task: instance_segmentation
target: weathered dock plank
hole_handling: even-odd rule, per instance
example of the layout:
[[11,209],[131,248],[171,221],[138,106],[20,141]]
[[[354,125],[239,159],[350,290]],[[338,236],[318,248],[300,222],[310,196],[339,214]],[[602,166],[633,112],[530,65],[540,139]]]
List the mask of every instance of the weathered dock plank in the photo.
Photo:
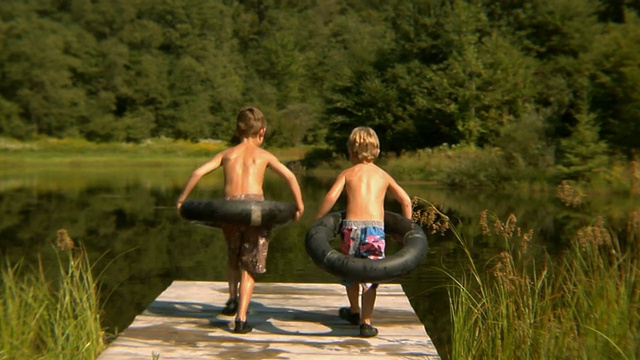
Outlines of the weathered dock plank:
[[378,290],[373,322],[379,330],[379,336],[372,338],[360,338],[358,326],[348,324],[337,316],[338,308],[347,305],[344,287],[338,284],[278,283],[256,283],[247,318],[254,329],[250,334],[236,334],[232,331],[233,317],[219,314],[228,296],[226,282],[174,281],[144,312],[136,317],[131,325],[99,356],[98,360],[127,359],[152,359],[155,353],[162,359],[358,359],[384,358],[391,359],[441,359],[399,284],[382,284]]

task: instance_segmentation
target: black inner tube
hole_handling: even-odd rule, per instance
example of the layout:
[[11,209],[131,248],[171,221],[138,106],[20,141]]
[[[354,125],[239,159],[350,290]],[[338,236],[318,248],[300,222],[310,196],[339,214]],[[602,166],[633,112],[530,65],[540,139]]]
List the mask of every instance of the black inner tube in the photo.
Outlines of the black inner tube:
[[410,220],[396,213],[386,211],[384,220],[385,226],[385,232],[402,236],[403,247],[398,251],[379,260],[356,258],[346,255],[334,249],[330,243],[340,231],[341,223],[344,217],[345,212],[336,212],[328,214],[315,222],[306,234],[305,247],[308,254],[317,266],[334,275],[346,280],[358,282],[385,282],[403,276],[415,269],[426,256],[428,249],[427,237],[421,227]]
[[188,200],[183,203],[180,209],[180,215],[184,218],[194,223],[211,227],[219,227],[223,224],[233,224],[259,226],[270,228],[287,223],[295,218],[297,209],[293,204],[284,202],[263,200],[261,201],[227,200],[223,199],[215,199],[211,200]]

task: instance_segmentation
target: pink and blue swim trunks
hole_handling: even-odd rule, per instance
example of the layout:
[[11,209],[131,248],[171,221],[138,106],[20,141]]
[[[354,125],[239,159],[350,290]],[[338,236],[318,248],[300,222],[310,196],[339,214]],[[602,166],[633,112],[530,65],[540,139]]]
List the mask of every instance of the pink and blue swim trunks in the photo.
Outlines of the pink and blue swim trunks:
[[385,240],[384,223],[381,221],[355,220],[343,220],[341,228],[342,236],[342,250],[344,254],[359,258],[368,258],[374,260],[382,259],[385,255]]
[[[385,244],[386,246],[384,227],[384,222],[380,221],[358,220],[343,220],[341,228],[342,238],[341,250],[345,254],[358,258],[367,258],[373,260],[383,259],[385,256]],[[371,288],[373,289],[377,288],[378,284],[362,283],[363,289]],[[354,282],[343,279],[341,282],[344,286],[351,286]]]

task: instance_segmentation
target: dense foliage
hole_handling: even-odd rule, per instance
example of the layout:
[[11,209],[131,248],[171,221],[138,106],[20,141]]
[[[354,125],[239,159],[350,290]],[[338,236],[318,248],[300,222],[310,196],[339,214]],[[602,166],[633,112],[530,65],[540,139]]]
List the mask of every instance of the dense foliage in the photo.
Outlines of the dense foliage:
[[[272,145],[326,144],[340,150],[351,127],[363,124],[376,128],[387,150],[398,152],[437,146],[444,143],[500,147],[531,163],[541,162],[542,148],[552,148],[558,164],[568,169],[590,156],[598,158],[609,150],[628,155],[637,145],[640,129],[640,2],[605,0],[577,0],[495,1],[483,0],[345,1],[237,0],[209,1],[165,0],[5,0],[0,3],[0,134],[24,140],[36,136],[81,137],[94,141],[139,141],[150,137],[230,139],[233,134],[233,120],[239,108],[250,103],[263,109],[269,122],[268,142]],[[585,153],[579,146],[585,138],[597,144]]]

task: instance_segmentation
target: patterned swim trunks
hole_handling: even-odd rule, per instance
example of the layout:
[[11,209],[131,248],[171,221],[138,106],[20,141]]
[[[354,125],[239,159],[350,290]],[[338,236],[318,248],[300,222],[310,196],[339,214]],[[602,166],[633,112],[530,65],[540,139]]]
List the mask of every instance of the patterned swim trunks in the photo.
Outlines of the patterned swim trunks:
[[[254,226],[231,224],[222,224],[221,228],[227,242],[229,267],[239,267],[246,270],[252,274],[260,274],[266,272],[266,264],[269,242],[269,230],[259,226]],[[257,201],[265,200],[263,195],[251,194],[245,194],[224,198],[228,200]]]
[[[342,235],[342,240],[341,249],[343,253],[358,258],[367,258],[373,260],[383,259],[385,256],[385,244],[386,246],[384,227],[384,223],[381,221],[343,220],[341,229]],[[372,289],[377,289],[378,283],[360,283],[363,290]],[[355,283],[348,280],[342,279],[341,284],[348,287]]]
[[342,235],[342,253],[359,258],[368,258],[374,260],[385,258],[385,240],[384,223],[380,221],[344,220],[343,220],[341,229]]

